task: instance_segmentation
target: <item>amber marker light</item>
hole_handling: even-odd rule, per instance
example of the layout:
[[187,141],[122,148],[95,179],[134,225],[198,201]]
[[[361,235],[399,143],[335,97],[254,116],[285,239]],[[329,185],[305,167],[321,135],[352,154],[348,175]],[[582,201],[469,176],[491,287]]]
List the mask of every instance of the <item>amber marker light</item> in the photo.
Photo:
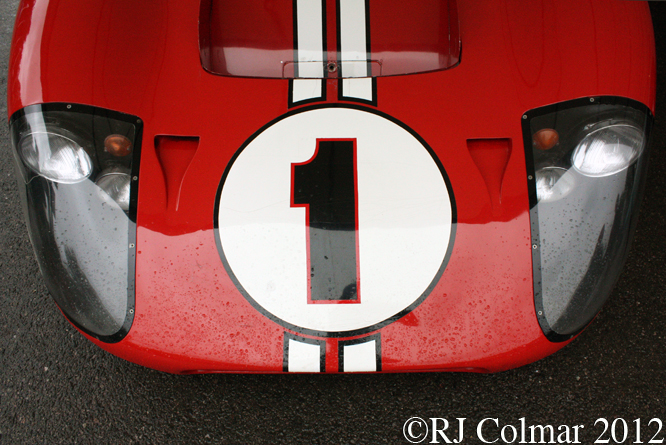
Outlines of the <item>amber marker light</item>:
[[131,153],[131,141],[125,136],[117,134],[113,134],[106,137],[104,144],[105,150],[114,156],[118,157],[122,157],[127,155]]
[[533,140],[536,147],[541,150],[548,150],[555,146],[559,141],[559,135],[556,130],[547,128],[537,131],[533,136]]

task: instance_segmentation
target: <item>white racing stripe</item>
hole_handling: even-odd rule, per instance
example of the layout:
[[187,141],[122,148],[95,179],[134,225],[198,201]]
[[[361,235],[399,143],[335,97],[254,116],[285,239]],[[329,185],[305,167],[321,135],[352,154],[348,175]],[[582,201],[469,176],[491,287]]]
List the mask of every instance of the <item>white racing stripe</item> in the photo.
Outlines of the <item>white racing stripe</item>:
[[292,103],[294,104],[305,101],[315,99],[323,99],[322,94],[322,79],[293,79],[292,98]]
[[[323,0],[295,0],[296,63],[290,98],[291,105],[314,100],[324,100],[324,61],[326,53],[324,46],[325,21]],[[368,0],[338,0],[339,27],[338,32],[340,59],[342,98],[366,101],[374,104],[374,80],[371,76],[369,61],[370,57],[366,13]],[[285,332],[284,345],[284,370],[288,372],[325,372],[325,341],[301,337]],[[339,370],[343,372],[372,372],[381,371],[381,350],[379,333],[359,339],[339,342]]]
[[324,71],[324,32],[325,26],[324,21],[323,0],[296,0],[294,4],[296,11],[295,15],[296,49],[297,58],[295,66],[295,77],[293,81],[291,102],[294,104],[313,99],[323,99],[322,94]]
[[340,371],[347,372],[371,372],[382,371],[379,364],[380,360],[379,345],[380,339],[379,335],[372,335],[367,337],[347,342],[343,341],[339,342],[340,352]]
[[339,31],[342,75],[345,77],[365,77],[368,75],[367,64],[361,62],[367,62],[366,21],[366,0],[339,0]]
[[359,99],[370,102],[374,102],[373,85],[373,79],[367,76],[371,75],[369,62],[370,56],[368,49],[368,34],[366,13],[368,0],[338,0],[339,28],[338,33],[341,64],[341,73],[344,78],[342,82],[342,98],[348,98]]
[[[376,103],[374,81],[371,77],[367,7],[368,0],[338,0],[338,43],[340,54],[340,72],[343,79],[341,83],[341,98],[346,99],[357,100]],[[290,103],[293,105],[315,100],[324,100],[324,63],[327,50],[324,46],[325,19],[324,0],[294,0],[295,14],[296,52],[295,77],[292,81]]]
[[374,102],[373,85],[373,79],[369,77],[363,78],[347,78],[342,80],[342,96],[345,98],[351,98],[364,100],[370,102]]
[[285,355],[286,367],[285,371],[292,372],[324,372],[323,365],[323,360],[325,349],[325,342],[322,340],[314,340],[301,337],[286,333],[285,338]]

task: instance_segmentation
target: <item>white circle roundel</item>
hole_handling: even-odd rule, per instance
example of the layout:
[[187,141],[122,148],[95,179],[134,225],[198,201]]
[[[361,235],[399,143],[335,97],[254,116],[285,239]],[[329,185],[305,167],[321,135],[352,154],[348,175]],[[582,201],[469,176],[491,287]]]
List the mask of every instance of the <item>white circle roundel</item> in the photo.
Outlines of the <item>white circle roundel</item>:
[[238,153],[223,177],[218,197],[217,234],[222,258],[230,275],[244,296],[265,315],[291,329],[326,336],[354,335],[380,327],[407,313],[425,298],[441,275],[452,239],[454,210],[444,174],[428,149],[407,129],[379,114],[354,108],[328,107],[308,109],[282,118],[252,137]]

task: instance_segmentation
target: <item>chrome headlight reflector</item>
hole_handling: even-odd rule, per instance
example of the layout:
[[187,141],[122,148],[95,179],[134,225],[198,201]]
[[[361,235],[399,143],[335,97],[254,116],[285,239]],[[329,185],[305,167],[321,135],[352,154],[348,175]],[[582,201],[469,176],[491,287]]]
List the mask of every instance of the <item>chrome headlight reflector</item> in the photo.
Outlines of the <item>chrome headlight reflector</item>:
[[[565,341],[577,334],[593,319],[607,299],[620,273],[628,252],[631,235],[636,222],[641,186],[646,168],[648,137],[652,122],[651,111],[642,104],[628,99],[613,97],[595,97],[575,100],[528,111],[523,118],[523,127],[530,201],[535,307],[537,318],[544,333],[551,341]],[[557,143],[545,148],[536,136],[545,131],[560,135]]]
[[30,132],[22,136],[18,143],[18,153],[27,166],[35,173],[54,182],[68,184],[80,182],[89,177],[92,171],[92,162],[88,154],[77,142],[63,134],[46,130]]
[[135,227],[141,133],[141,121],[136,117],[94,107],[71,104],[45,104],[26,107],[11,116],[10,127],[21,192],[30,235],[40,268],[50,293],[62,311],[72,323],[91,336],[106,342],[118,342],[128,333],[134,314]]
[[537,198],[539,202],[552,202],[560,199],[568,195],[575,186],[575,181],[573,175],[566,169],[559,167],[546,167],[536,172],[536,186]]
[[111,168],[103,171],[99,174],[95,184],[117,203],[122,210],[128,211],[130,203],[131,177],[129,170],[115,168]]
[[638,157],[643,150],[645,139],[644,131],[631,124],[609,124],[593,130],[583,138],[574,150],[572,157],[572,166],[582,174],[593,177],[599,177],[613,175],[629,167]]

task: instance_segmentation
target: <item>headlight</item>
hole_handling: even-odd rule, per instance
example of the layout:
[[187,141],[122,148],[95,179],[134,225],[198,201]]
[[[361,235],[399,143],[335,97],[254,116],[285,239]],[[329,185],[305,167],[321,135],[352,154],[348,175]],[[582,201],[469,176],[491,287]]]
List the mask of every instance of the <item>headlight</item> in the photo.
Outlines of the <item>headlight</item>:
[[545,334],[551,341],[564,341],[579,333],[601,309],[619,275],[629,248],[630,235],[635,225],[640,190],[646,166],[646,143],[652,120],[651,112],[644,105],[627,99],[603,97],[590,99],[581,99],[533,110],[524,115],[523,126],[530,191],[535,305],[538,319]]
[[77,183],[89,177],[92,171],[92,163],[90,157],[82,147],[71,138],[61,133],[44,129],[44,131],[32,131],[24,135],[18,142],[18,151],[25,164],[35,173],[55,182],[62,183]]
[[588,176],[597,177],[613,175],[629,167],[637,158],[643,150],[645,134],[643,129],[631,124],[609,124],[593,130],[582,139],[572,154],[572,165],[581,173]]
[[572,174],[566,169],[559,167],[546,167],[536,171],[536,182],[537,200],[540,202],[552,202],[560,199],[568,195],[576,185]]
[[45,104],[28,107],[16,113],[10,121],[13,146],[19,174],[19,186],[24,201],[30,237],[46,284],[59,307],[72,322],[88,334],[107,342],[119,341],[127,334],[133,318],[134,306],[134,287],[133,283],[136,203],[140,135],[141,131],[140,121],[132,116],[82,105]]
[[96,181],[96,185],[110,197],[125,211],[129,211],[131,184],[131,178],[129,170],[118,168],[113,168],[100,172]]

